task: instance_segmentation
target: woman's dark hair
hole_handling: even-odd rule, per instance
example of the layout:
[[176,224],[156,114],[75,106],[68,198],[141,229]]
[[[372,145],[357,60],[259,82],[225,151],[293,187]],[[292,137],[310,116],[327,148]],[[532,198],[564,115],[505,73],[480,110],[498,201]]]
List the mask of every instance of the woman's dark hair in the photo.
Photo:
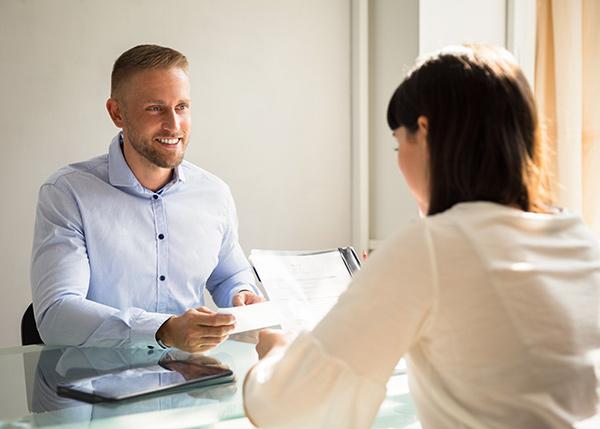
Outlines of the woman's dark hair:
[[462,46],[443,50],[417,64],[395,91],[388,106],[387,120],[392,131],[404,125],[410,134],[418,129],[417,118],[422,115],[428,119],[427,141],[429,154],[429,172],[430,196],[427,215],[443,212],[457,203],[471,201],[488,201],[517,206],[526,211],[546,212],[551,204],[545,168],[545,151],[542,146],[535,103],[527,81],[512,55],[503,49],[486,46]]

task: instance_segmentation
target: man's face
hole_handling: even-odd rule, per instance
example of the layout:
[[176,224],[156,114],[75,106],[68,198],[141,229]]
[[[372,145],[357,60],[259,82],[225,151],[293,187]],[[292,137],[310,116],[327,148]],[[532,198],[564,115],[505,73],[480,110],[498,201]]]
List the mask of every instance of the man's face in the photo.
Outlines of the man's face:
[[118,96],[118,102],[122,117],[121,126],[123,130],[125,143],[130,145],[134,149],[135,153],[156,166],[163,168],[174,168],[182,162],[189,138],[191,128],[190,99],[190,86],[188,76],[185,71],[179,68],[167,68],[163,69],[144,70],[136,73],[123,83]]

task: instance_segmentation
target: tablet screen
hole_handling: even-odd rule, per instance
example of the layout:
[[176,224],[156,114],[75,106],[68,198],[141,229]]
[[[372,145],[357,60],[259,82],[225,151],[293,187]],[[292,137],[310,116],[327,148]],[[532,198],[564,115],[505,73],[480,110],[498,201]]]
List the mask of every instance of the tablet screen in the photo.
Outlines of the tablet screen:
[[122,400],[184,386],[191,385],[198,387],[224,383],[233,380],[233,373],[226,367],[211,359],[201,357],[183,360],[163,360],[155,365],[146,367],[125,369],[120,371],[82,379],[68,384],[61,384],[57,386],[57,392],[62,395],[90,402]]

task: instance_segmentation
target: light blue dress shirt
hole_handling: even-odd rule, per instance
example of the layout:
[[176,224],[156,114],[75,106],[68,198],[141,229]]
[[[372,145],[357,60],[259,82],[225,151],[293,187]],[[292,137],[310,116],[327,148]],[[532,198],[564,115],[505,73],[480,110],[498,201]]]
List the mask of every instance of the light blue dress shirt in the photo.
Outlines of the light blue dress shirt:
[[186,161],[174,170],[173,180],[156,193],[142,187],[124,160],[121,133],[112,140],[108,154],[62,168],[48,179],[40,189],[36,217],[32,257],[31,282],[35,319],[42,338],[47,344],[95,346],[157,347],[155,332],[169,317],[204,304],[204,288],[208,289],[218,307],[229,307],[235,294],[242,290],[251,290],[258,294],[249,264],[238,242],[236,211],[230,191],[225,183],[213,175]]

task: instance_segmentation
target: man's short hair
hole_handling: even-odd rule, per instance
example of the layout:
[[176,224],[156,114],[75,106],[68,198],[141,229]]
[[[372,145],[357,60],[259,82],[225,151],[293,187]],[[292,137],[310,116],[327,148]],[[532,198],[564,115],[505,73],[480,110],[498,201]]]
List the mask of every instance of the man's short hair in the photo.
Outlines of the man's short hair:
[[173,49],[156,45],[146,44],[136,46],[122,53],[117,59],[114,64],[111,77],[111,97],[116,98],[119,90],[123,83],[134,74],[143,70],[178,67],[188,73],[189,69],[189,65],[186,57],[179,52]]

